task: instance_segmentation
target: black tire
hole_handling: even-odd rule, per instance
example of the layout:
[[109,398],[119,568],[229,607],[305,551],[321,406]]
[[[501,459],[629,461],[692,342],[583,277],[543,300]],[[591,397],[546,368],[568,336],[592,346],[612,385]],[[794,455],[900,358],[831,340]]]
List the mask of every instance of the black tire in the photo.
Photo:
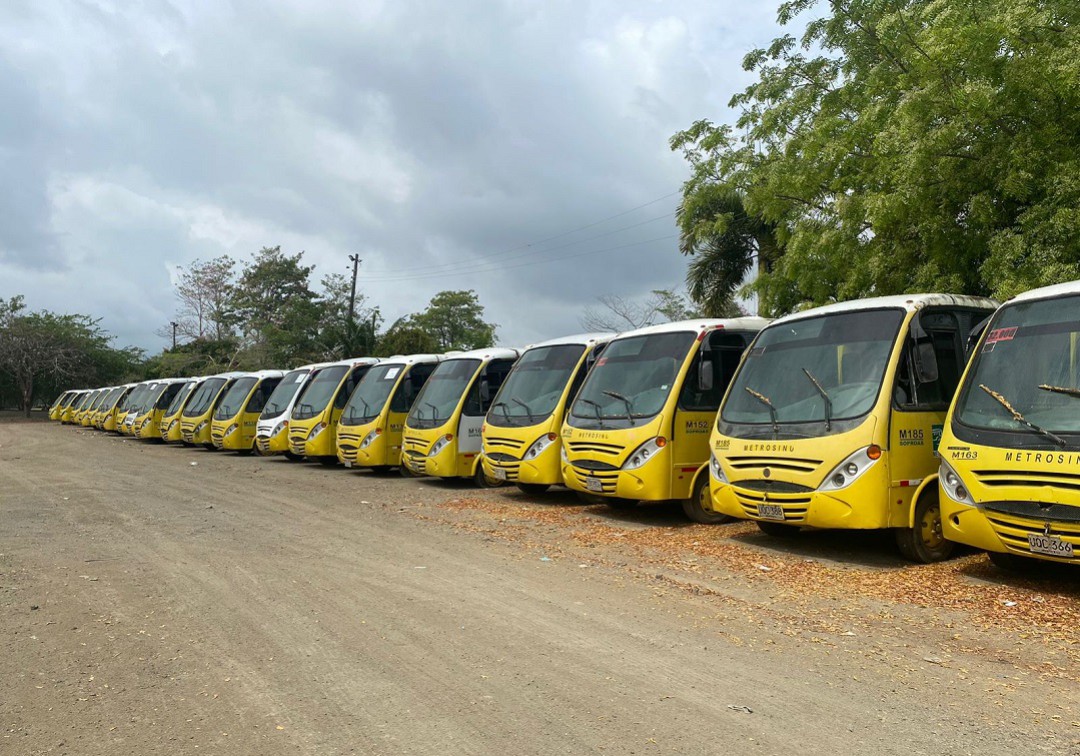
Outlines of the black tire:
[[800,531],[799,526],[772,521],[760,520],[755,520],[756,524],[761,531],[766,534],[774,537],[785,538],[790,538],[798,535]]
[[503,481],[499,481],[489,477],[484,470],[482,463],[478,463],[473,478],[476,485],[481,488],[495,488],[503,485]]
[[304,455],[298,455],[290,451],[285,451],[284,455],[287,460],[291,462],[300,462],[304,460]]
[[416,478],[421,477],[419,474],[415,473],[411,470],[402,462],[398,468],[399,474],[404,478]]
[[201,445],[207,450],[213,452],[218,451],[217,447],[215,447],[213,443],[205,443]]
[[942,533],[940,509],[936,489],[924,491],[915,505],[914,528],[898,528],[895,532],[896,543],[901,553],[906,559],[918,563],[930,563],[942,561],[950,557],[954,552],[955,544],[945,539]]
[[695,481],[690,498],[682,500],[681,505],[686,516],[693,522],[704,524],[722,524],[736,519],[728,515],[714,512],[705,507],[705,502],[711,495],[708,483],[708,473],[702,472]]
[[336,456],[319,456],[318,461],[322,466],[329,467],[333,467],[338,466],[339,462]]
[[545,493],[550,487],[550,485],[546,484],[521,483],[519,482],[515,484],[517,488],[525,494],[534,495],[539,495]]

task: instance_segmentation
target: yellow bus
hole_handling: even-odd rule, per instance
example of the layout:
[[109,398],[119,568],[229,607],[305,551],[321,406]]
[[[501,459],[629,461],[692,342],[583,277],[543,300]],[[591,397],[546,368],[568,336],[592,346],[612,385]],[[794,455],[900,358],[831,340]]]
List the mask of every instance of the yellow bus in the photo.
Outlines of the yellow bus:
[[516,349],[491,348],[449,354],[435,369],[414,401],[406,420],[403,435],[402,467],[406,474],[471,478],[483,488],[501,483],[487,477],[480,462],[481,442],[481,427],[494,395],[501,386],[520,354]]
[[87,390],[76,390],[71,393],[66,403],[62,408],[60,414],[60,419],[63,424],[72,424],[74,421],[74,415],[80,405],[87,397]]
[[160,438],[167,443],[182,443],[180,422],[183,410],[194,392],[207,377],[198,376],[186,379],[162,414],[159,426]]
[[93,415],[97,407],[107,394],[111,387],[103,387],[91,391],[88,400],[79,411],[77,422],[81,427],[92,427],[92,421]]
[[943,538],[936,486],[932,479],[938,465],[936,447],[948,407],[965,365],[967,334],[997,306],[991,299],[943,294],[917,294],[857,300],[815,308],[777,319],[755,339],[727,393],[712,434],[712,502],[715,512],[755,520],[762,531],[775,535],[793,535],[801,528],[892,529],[902,555],[915,562],[933,562],[949,557],[953,545]]
[[211,437],[210,425],[213,413],[225,393],[237,379],[245,373],[233,371],[211,376],[202,381],[192,394],[181,413],[180,424],[181,443],[189,446],[198,444],[210,450],[215,450]]
[[443,357],[431,354],[386,357],[367,372],[349,398],[342,412],[337,430],[338,459],[346,467],[356,466],[382,472],[400,466],[403,431],[406,418],[414,400]]
[[140,439],[160,440],[162,419],[168,406],[189,380],[185,378],[167,378],[156,381],[145,397],[140,406],[132,411],[135,416],[132,425],[134,437]]
[[269,397],[259,417],[256,427],[256,445],[261,455],[265,456],[283,454],[292,461],[302,460],[303,456],[297,456],[290,450],[288,435],[290,417],[297,398],[306,386],[314,371],[333,364],[327,362],[302,366],[287,372]]
[[61,393],[56,399],[50,407],[48,416],[51,421],[59,421],[61,413],[66,401],[74,392],[70,390]]
[[107,398],[96,420],[96,425],[99,429],[111,432],[116,432],[116,419],[118,408],[127,396],[138,384],[132,383],[128,383],[113,390]]
[[985,550],[994,564],[1008,570],[1036,564],[1033,559],[1080,565],[1080,403],[1080,281],[1031,290],[1006,302],[986,326],[945,423],[941,444],[941,463],[938,478],[944,536],[953,541]]
[[526,347],[492,404],[481,430],[483,467],[488,477],[498,481],[510,481],[525,493],[542,493],[551,486],[563,484],[560,435],[567,410],[584,381],[588,371],[615,335],[611,333],[589,333],[555,339]]
[[573,403],[562,430],[563,477],[567,485],[588,501],[627,508],[643,501],[679,501],[687,517],[698,522],[716,522],[725,520],[703,506],[708,497],[709,432],[725,389],[735,371],[744,349],[768,320],[755,317],[727,319],[698,319],[664,324],[626,332],[614,339],[597,361]]
[[290,451],[295,455],[318,461],[322,464],[330,466],[337,464],[337,424],[343,408],[349,397],[365,374],[378,360],[374,358],[365,357],[340,361],[312,371],[310,379],[296,400],[290,416],[289,433]]
[[237,379],[225,394],[214,412],[211,427],[211,440],[216,449],[236,451],[241,454],[249,454],[255,450],[256,424],[269,396],[281,381],[284,373],[278,370],[262,370],[245,375]]

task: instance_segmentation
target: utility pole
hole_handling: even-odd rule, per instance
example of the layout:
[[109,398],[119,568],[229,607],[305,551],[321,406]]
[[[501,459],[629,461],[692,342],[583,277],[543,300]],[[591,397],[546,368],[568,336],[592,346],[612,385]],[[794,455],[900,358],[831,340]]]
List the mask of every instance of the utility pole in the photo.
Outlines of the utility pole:
[[173,320],[170,324],[172,328],[172,350],[175,351],[177,346],[177,335],[178,323]]
[[357,254],[351,254],[348,259],[352,262],[352,281],[350,298],[349,321],[350,330],[354,327],[355,309],[356,283],[359,265],[362,261]]

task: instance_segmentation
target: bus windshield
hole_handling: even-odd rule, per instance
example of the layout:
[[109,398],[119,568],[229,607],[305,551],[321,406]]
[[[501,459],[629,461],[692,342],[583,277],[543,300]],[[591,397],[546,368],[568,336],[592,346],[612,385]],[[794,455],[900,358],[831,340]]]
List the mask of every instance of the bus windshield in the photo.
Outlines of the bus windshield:
[[[1009,446],[1063,446],[1051,437],[1055,433],[1080,434],[1080,295],[1018,303],[1002,307],[988,326],[984,341],[973,361],[957,399],[953,420],[970,428],[1007,434],[999,440]],[[1016,417],[1006,403],[1021,416]],[[1049,437],[1039,430],[1052,432]]]
[[216,409],[213,416],[215,420],[224,420],[231,419],[239,413],[247,397],[257,381],[256,376],[247,376],[239,379],[231,386]]
[[149,389],[148,385],[143,384],[135,387],[121,402],[118,408],[121,412],[134,410],[141,402],[146,393]]
[[511,427],[532,426],[548,418],[557,406],[585,349],[580,343],[534,348],[525,352],[516,364],[489,410],[486,421],[494,426]]
[[186,399],[195,387],[197,381],[190,381],[183,386],[170,403],[165,412],[165,416],[171,416],[176,414],[183,405]]
[[336,390],[350,370],[349,365],[335,365],[317,371],[311,381],[306,387],[294,406],[292,414],[292,419],[306,419],[311,418],[322,412],[328,406]]
[[628,337],[612,341],[592,369],[571,409],[570,415],[577,428],[626,428],[655,416],[661,411],[678,377],[679,372],[689,353],[697,343],[695,332],[680,331]]
[[273,391],[260,415],[260,420],[269,420],[280,416],[286,411],[296,394],[300,390],[310,371],[306,369],[289,371]]
[[414,402],[407,421],[409,425],[418,428],[436,428],[447,422],[455,411],[482,362],[477,359],[455,359],[440,363],[427,381]]
[[[758,425],[767,430],[790,424],[818,424],[821,428],[785,429],[780,435],[816,436],[850,429],[850,422],[866,416],[875,404],[904,316],[904,310],[890,308],[836,313],[786,322],[765,328],[754,343],[736,375],[720,413],[722,423]],[[835,427],[835,421],[848,424]]]
[[207,412],[210,408],[214,399],[227,381],[223,376],[206,379],[198,388],[188,404],[184,409],[183,416],[189,418],[196,418]]
[[360,425],[371,421],[378,417],[385,405],[393,389],[405,368],[403,364],[387,364],[374,366],[366,373],[350,397],[342,412],[341,423],[345,425]]

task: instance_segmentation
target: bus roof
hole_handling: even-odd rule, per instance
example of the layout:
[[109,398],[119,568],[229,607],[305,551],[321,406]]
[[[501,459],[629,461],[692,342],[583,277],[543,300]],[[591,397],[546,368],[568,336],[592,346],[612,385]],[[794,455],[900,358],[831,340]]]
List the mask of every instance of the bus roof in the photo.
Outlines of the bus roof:
[[412,354],[410,355],[394,355],[380,359],[378,364],[396,364],[411,365],[424,363],[428,364],[441,362],[447,356],[438,354]]
[[704,318],[678,321],[655,325],[619,333],[615,338],[620,339],[634,336],[691,331],[696,332],[719,329],[732,330],[744,330],[759,331],[770,323],[769,319],[751,316],[737,318],[721,319]]
[[911,312],[930,306],[968,307],[978,309],[995,309],[1001,304],[995,300],[983,297],[937,293],[896,295],[859,299],[825,305],[789,314],[775,320],[773,324],[788,322],[805,318],[831,314],[880,309],[900,309]]
[[1020,294],[1008,300],[1005,304],[1010,304],[1018,302],[1057,298],[1070,295],[1080,294],[1080,281],[1072,281],[1033,289]]
[[536,348],[569,345],[573,345],[590,346],[605,343],[615,338],[617,334],[610,332],[592,332],[570,335],[561,337],[527,345],[522,351],[523,352]]
[[519,350],[510,348],[491,347],[493,348],[449,352],[445,354],[445,360],[476,359],[484,360],[501,359],[516,359],[520,354]]
[[325,363],[320,363],[311,370],[335,366],[343,366],[354,367],[362,365],[373,365],[380,361],[378,358],[368,357],[359,357],[355,358],[350,358],[342,360]]

